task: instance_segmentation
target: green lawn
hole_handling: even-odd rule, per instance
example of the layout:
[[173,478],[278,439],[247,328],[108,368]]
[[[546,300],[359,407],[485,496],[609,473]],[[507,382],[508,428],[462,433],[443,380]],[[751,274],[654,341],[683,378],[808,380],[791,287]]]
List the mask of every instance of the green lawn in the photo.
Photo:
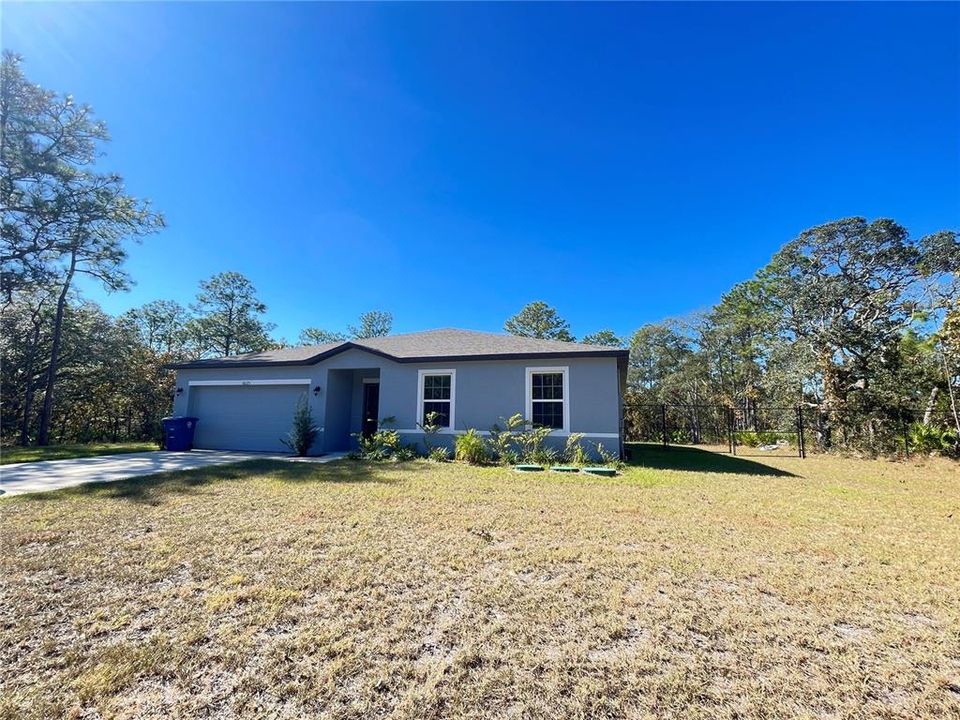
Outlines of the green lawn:
[[158,450],[157,443],[129,442],[127,443],[104,443],[61,445],[40,447],[28,447],[14,446],[0,448],[0,465],[36,461],[91,457],[95,456]]
[[896,463],[818,457],[747,459],[644,447],[634,454],[636,465],[614,479],[413,462],[379,466],[343,461],[323,465],[264,461],[0,500],[0,687],[0,718],[228,718],[958,718],[960,708],[960,469],[947,461]]

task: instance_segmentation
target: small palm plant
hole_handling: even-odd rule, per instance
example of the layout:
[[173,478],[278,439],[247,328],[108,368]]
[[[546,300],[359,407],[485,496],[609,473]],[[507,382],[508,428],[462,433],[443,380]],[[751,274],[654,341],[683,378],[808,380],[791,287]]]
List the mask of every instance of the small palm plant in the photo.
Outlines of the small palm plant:
[[581,443],[584,437],[583,433],[571,433],[567,438],[563,454],[563,458],[564,462],[577,466],[587,465],[588,457],[586,450]]
[[517,413],[508,418],[500,418],[503,426],[498,423],[493,425],[489,433],[489,450],[493,458],[502,464],[507,465],[514,464],[520,460],[520,454],[517,444],[518,429],[525,427],[528,423],[521,414]]
[[949,454],[957,449],[957,435],[949,429],[935,424],[914,423],[910,428],[908,440],[910,445],[910,449],[923,454]]
[[423,441],[426,451],[427,456],[431,459],[438,460],[440,456],[439,453],[435,454],[437,447],[433,443],[433,439],[444,427],[441,423],[442,417],[440,413],[436,412],[427,412],[423,423],[417,423],[424,434]]
[[476,429],[471,428],[464,434],[457,437],[455,441],[455,458],[459,461],[464,461],[470,464],[478,465],[483,463],[487,460],[488,456],[487,448],[484,440]]

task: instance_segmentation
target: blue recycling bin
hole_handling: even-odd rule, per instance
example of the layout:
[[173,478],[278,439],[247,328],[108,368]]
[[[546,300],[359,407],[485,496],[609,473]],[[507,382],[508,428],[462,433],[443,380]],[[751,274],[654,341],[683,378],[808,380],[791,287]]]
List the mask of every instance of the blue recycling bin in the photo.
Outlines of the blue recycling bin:
[[192,449],[194,432],[198,418],[194,417],[170,417],[162,419],[162,423],[164,432],[165,449],[172,451],[188,451]]

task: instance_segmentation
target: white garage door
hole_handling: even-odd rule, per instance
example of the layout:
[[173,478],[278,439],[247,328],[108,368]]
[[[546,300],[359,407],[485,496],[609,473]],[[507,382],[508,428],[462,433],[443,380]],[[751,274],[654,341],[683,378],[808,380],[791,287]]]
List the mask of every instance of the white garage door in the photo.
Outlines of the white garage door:
[[297,404],[310,388],[307,384],[285,385],[230,385],[190,386],[189,414],[198,418],[193,447],[204,449],[289,452],[280,440],[289,433]]

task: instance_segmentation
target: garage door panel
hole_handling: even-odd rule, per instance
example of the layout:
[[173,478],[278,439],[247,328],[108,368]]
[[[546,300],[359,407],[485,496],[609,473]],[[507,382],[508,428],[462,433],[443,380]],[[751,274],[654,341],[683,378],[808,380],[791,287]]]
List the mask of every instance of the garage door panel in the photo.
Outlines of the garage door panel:
[[204,449],[263,451],[288,451],[281,441],[290,431],[297,404],[307,391],[308,385],[268,385],[196,386],[190,389],[189,414],[198,418],[193,447]]

